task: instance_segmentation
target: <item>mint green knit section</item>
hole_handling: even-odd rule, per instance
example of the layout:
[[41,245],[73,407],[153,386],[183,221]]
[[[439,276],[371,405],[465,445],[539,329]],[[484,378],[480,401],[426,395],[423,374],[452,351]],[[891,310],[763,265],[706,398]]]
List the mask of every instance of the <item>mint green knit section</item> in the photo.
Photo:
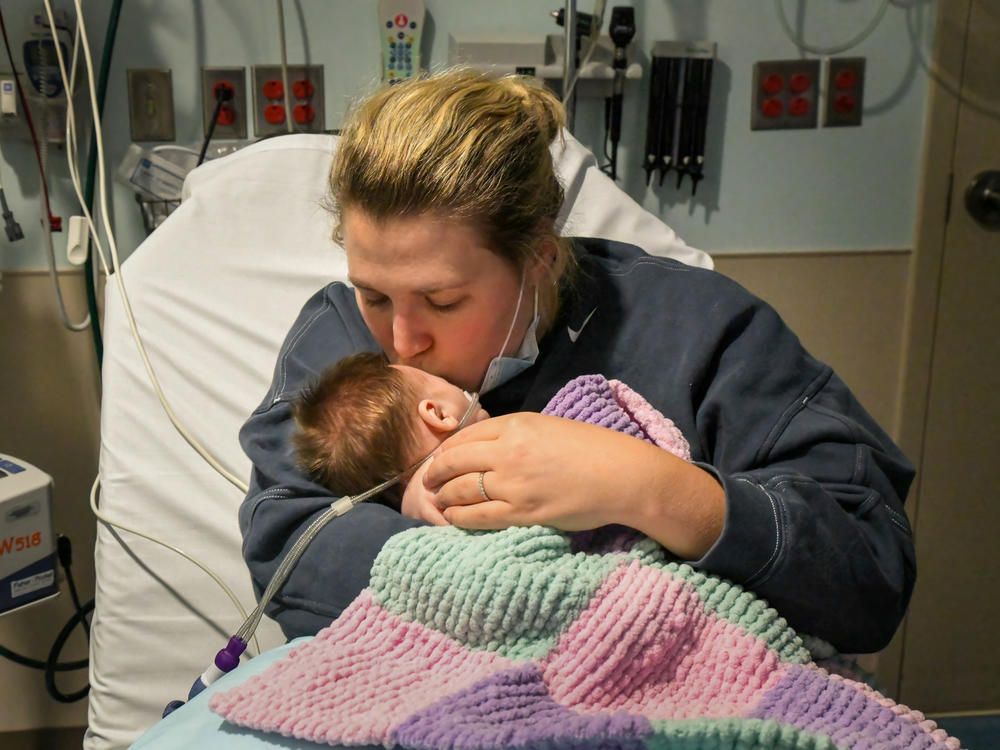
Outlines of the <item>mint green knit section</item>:
[[716,719],[658,720],[650,721],[654,734],[643,738],[647,750],[842,750],[829,736],[808,732],[772,719],[720,718]]
[[372,567],[370,589],[376,602],[387,611],[436,630],[475,650],[491,650],[513,659],[541,659],[553,649],[560,634],[578,617],[613,569],[630,561],[622,554],[596,555],[571,552],[568,536],[551,528],[537,526],[490,532],[467,531],[452,527],[424,527],[405,531],[390,538]]
[[718,576],[695,569],[687,564],[679,563],[669,557],[658,543],[648,538],[636,544],[630,552],[630,556],[651,567],[657,568],[689,583],[694,589],[707,612],[713,612],[719,617],[737,626],[744,631],[764,641],[769,648],[776,652],[781,662],[801,664],[809,663],[811,658],[800,637],[777,612],[762,599],[738,585]]

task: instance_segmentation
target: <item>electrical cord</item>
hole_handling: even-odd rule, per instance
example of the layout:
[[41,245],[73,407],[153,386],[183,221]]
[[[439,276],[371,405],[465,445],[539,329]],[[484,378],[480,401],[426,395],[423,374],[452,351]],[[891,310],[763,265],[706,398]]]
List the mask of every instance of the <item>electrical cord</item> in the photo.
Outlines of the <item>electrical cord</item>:
[[[50,279],[53,286],[62,323],[65,328],[71,331],[76,332],[87,330],[90,325],[90,319],[89,312],[80,323],[73,323],[69,318],[59,279],[51,228],[43,224],[43,236]],[[42,139],[41,144],[40,162],[44,171],[47,165],[47,139]],[[65,89],[68,99],[70,95],[69,89]],[[70,110],[67,106],[67,118]],[[45,207],[43,202],[43,211]]]
[[[222,466],[181,424],[167,401],[150,362],[136,325],[129,298],[123,284],[116,243],[108,219],[106,177],[104,167],[103,136],[93,83],[94,79],[87,35],[79,0],[74,0],[77,12],[79,44],[75,48],[82,48],[89,82],[91,111],[95,121],[92,143],[96,145],[96,160],[103,220],[114,273],[109,270],[103,251],[98,246],[99,256],[107,274],[116,280],[128,323],[148,376],[161,405],[174,426],[191,447],[217,471],[245,494],[249,489],[241,480]],[[147,539],[172,551],[198,566],[221,587],[245,621],[246,612],[233,592],[218,575],[207,566],[179,548],[145,533],[112,520],[98,510],[97,493],[101,483],[99,477],[93,482],[90,498],[90,506],[95,516],[107,525]],[[74,184],[92,234],[96,239],[97,231],[87,206],[89,202],[81,199],[78,179]],[[68,77],[62,57],[57,54],[61,74],[65,83]],[[44,0],[47,13],[52,14],[51,0]],[[75,129],[67,140],[75,143]],[[75,118],[68,114],[68,128]],[[70,166],[71,176],[76,171],[71,161]],[[71,149],[67,147],[67,157],[70,158]]]
[[[113,53],[122,6],[124,0],[113,0],[105,32],[99,76],[97,83],[96,99],[98,103],[96,117],[98,121],[102,118]],[[98,370],[103,367],[103,344],[97,300],[97,270],[91,253],[87,253],[85,260],[85,273],[87,298],[91,316],[91,330]],[[97,152],[96,141],[97,137],[96,130],[92,128],[87,163],[87,181],[84,193],[85,199],[82,205],[86,211],[94,208],[94,192]],[[92,73],[87,80],[92,89],[95,82]],[[80,34],[80,16],[78,12],[76,35]]]
[[90,660],[86,659],[70,662],[60,662],[59,657],[72,632],[79,625],[83,626],[88,643],[90,638],[90,627],[87,617],[94,611],[95,601],[92,599],[85,604],[81,604],[72,574],[72,545],[68,537],[59,534],[57,538],[57,556],[66,576],[67,583],[75,610],[73,615],[61,629],[54,642],[45,661],[38,660],[24,656],[0,645],[0,656],[23,666],[45,672],[46,689],[51,698],[61,703],[71,703],[83,699],[89,692],[89,685],[73,693],[63,693],[55,683],[56,672],[75,671],[87,668]]
[[[98,194],[100,200],[101,216],[114,271],[110,276],[116,281],[128,323],[141,358],[156,395],[171,422],[188,444],[213,468],[244,494],[248,491],[247,483],[227,469],[210,453],[198,441],[182,424],[167,401],[138,331],[129,297],[123,283],[117,246],[109,218],[110,214],[107,201],[108,191],[105,165],[103,133],[99,109],[93,84],[94,78],[93,62],[90,54],[89,43],[80,0],[74,0],[83,55],[89,83],[89,95],[94,126],[93,141],[96,145],[97,156]],[[61,74],[65,80],[67,76],[63,59],[59,53],[58,57]],[[44,0],[47,12],[51,14],[51,0]]]
[[786,35],[800,50],[819,55],[831,55],[838,54],[852,48],[868,38],[879,24],[890,4],[890,0],[883,0],[869,24],[860,32],[846,42],[828,47],[820,47],[806,43],[793,29],[786,15],[783,0],[774,0],[779,22]]
[[207,150],[214,133],[222,107],[225,102],[233,98],[233,90],[227,85],[217,85],[214,92],[216,103],[212,114],[208,132],[203,142],[196,165],[197,166],[201,165],[205,158]]
[[[198,567],[210,577],[224,592],[237,609],[244,621],[248,619],[246,611],[235,594],[219,575],[206,565],[181,549],[143,532],[112,520],[107,517],[100,511],[97,498],[100,487],[100,481],[98,477],[93,483],[90,495],[90,507],[96,518],[111,527],[122,530],[140,537],[159,545],[179,555]],[[261,651],[255,637],[254,641],[258,652]]]

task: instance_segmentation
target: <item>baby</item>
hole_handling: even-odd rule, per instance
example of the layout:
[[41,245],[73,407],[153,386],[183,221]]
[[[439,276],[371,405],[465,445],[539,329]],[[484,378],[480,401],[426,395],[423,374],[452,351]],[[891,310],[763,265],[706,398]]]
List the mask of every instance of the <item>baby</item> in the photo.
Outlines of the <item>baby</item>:
[[[365,352],[346,357],[325,370],[318,381],[305,391],[293,405],[295,419],[301,431],[294,437],[300,466],[336,494],[358,494],[409,469],[439,446],[458,426],[470,403],[470,397],[462,390],[441,378],[409,366],[389,365],[381,354]],[[447,523],[425,494],[410,507],[402,499],[408,476],[392,492],[400,503],[403,514],[441,524]],[[468,420],[469,424],[487,419],[490,415],[480,407]]]

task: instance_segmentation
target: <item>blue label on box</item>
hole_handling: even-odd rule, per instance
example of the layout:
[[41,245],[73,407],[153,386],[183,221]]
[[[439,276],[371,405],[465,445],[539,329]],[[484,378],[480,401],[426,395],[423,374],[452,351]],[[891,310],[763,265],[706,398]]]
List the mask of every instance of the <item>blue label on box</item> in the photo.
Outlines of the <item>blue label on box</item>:
[[7,577],[0,580],[0,613],[32,602],[46,597],[54,593],[58,590],[55,571],[56,561],[54,552]]
[[19,473],[25,470],[25,468],[8,460],[0,458],[0,470],[4,471],[8,474],[14,474]]

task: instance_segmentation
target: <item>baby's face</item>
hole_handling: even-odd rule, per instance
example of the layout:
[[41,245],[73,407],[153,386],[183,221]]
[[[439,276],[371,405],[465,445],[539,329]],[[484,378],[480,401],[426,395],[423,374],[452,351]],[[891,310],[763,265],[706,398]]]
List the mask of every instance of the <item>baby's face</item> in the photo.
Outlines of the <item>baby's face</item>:
[[[461,420],[469,406],[470,398],[463,390],[442,378],[412,367],[403,365],[391,365],[403,373],[419,401],[429,400],[433,402],[438,412],[454,418],[456,423]],[[416,436],[417,444],[413,446],[414,452],[410,459],[411,464],[421,460],[437,447],[449,434],[432,431],[422,424],[419,417],[415,414],[417,422]],[[422,478],[430,464],[429,460],[419,467],[400,490],[410,495],[409,502],[417,506],[423,504],[429,506],[433,504],[433,494],[423,487]],[[465,424],[470,424],[488,419],[489,415],[484,408],[478,407]]]

